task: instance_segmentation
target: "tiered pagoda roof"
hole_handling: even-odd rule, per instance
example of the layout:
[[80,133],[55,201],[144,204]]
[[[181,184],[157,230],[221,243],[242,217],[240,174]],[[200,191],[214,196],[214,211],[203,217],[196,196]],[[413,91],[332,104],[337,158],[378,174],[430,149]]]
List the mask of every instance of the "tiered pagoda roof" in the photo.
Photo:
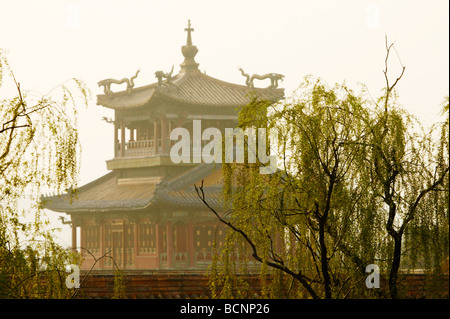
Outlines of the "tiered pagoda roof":
[[[141,87],[114,93],[110,92],[98,96],[97,104],[114,109],[127,109],[141,107],[145,105],[151,105],[163,101],[173,104],[186,106],[205,107],[215,108],[220,107],[229,107],[234,108],[248,104],[253,96],[263,99],[275,102],[284,97],[284,89],[275,87],[265,88],[256,88],[248,82],[250,78],[247,74],[247,85],[240,85],[222,81],[207,75],[199,70],[195,57],[198,51],[197,47],[192,44],[191,32],[193,30],[190,25],[184,30],[188,32],[186,45],[182,46],[181,50],[185,59],[182,65],[178,75],[172,77],[173,68],[169,75],[159,71],[155,72],[158,82],[145,86]],[[162,81],[165,76],[166,80]]]
[[[178,74],[173,77],[160,71],[154,74],[159,78],[156,83],[136,88],[132,86],[123,91],[113,92],[105,86],[105,93],[97,96],[97,104],[118,111],[136,110],[143,108],[150,110],[154,107],[181,107],[185,112],[189,113],[190,108],[197,108],[196,114],[200,114],[198,110],[212,110],[217,114],[221,114],[237,116],[237,108],[247,104],[255,97],[275,102],[284,97],[284,90],[272,85],[268,88],[256,88],[248,83],[248,75],[246,85],[240,85],[222,81],[207,75],[199,70],[194,58],[198,50],[192,43],[191,34],[192,28],[187,27],[188,37],[186,45],[182,47],[182,52],[185,59]],[[45,197],[46,207],[54,211],[70,213],[75,212],[93,212],[135,210],[143,210],[159,204],[169,205],[177,207],[204,207],[193,188],[194,182],[198,185],[205,179],[205,190],[208,194],[208,201],[213,205],[219,205],[222,192],[220,184],[220,165],[200,164],[174,178],[161,176],[134,178],[122,178],[120,172],[114,169],[106,175],[78,189],[74,197],[68,194]]]

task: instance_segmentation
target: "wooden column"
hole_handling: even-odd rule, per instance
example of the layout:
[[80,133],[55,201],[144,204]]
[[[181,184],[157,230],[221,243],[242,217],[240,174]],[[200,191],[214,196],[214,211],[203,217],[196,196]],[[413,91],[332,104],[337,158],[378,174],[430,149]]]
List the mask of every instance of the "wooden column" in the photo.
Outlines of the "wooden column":
[[[77,237],[77,241],[78,239],[80,243],[79,248],[80,246],[80,253],[82,255],[87,252],[83,250],[81,247],[85,247],[85,241],[84,234],[82,233],[86,233],[82,230],[84,230],[84,226],[81,222],[78,227],[79,227],[80,230],[76,237]],[[79,235],[79,240],[78,238]]]
[[121,147],[120,154],[122,157],[125,156],[125,125],[123,121],[121,123]]
[[158,151],[158,137],[157,122],[158,121],[154,120],[154,154],[156,155]]
[[[100,220],[98,221],[99,225],[99,255],[102,256],[103,256],[104,252],[103,253],[104,247],[104,240],[103,242],[104,237],[103,220]],[[99,263],[99,268],[102,269],[103,269],[104,265],[103,260],[105,258],[100,258]]]
[[160,231],[161,233],[161,228],[159,222],[156,222],[155,227],[155,243],[156,249],[157,263],[156,267],[159,268],[161,268],[160,257],[161,252],[162,254],[162,244],[160,240],[160,235],[161,237]]
[[161,115],[161,152],[162,154],[166,154],[167,152],[166,145],[167,147],[167,126],[166,119],[165,117]]
[[187,224],[187,229],[186,233],[187,239],[186,237],[187,243],[187,249],[189,257],[189,267],[193,267],[195,266],[194,261],[194,248],[195,250],[194,243],[194,239],[193,222],[191,221],[190,220]]
[[134,235],[133,233],[134,238],[133,257],[133,264],[136,268],[136,261],[138,253],[138,247],[139,249],[138,240],[139,240],[138,235],[138,221],[134,219],[133,220],[132,219]]
[[118,129],[119,129],[116,123],[114,123],[114,157],[117,157],[119,152],[118,147],[119,142],[118,137]]
[[173,241],[173,229],[171,221],[168,221],[166,225],[167,245],[167,262],[168,268],[172,268],[173,266],[173,256],[174,252]]
[[72,249],[75,253],[77,249],[76,245],[77,247],[77,230],[76,232],[77,227],[75,223],[73,221],[72,224]]
[[170,138],[170,134],[172,130],[172,123],[169,119],[168,123],[168,127],[167,140],[168,146],[167,153],[171,152],[170,151],[170,148],[172,145]]
[[126,265],[125,260],[125,235],[126,237],[124,226],[125,228],[125,224],[123,220],[122,221],[122,235],[121,239],[122,251],[121,255],[122,263],[122,269],[125,269]]

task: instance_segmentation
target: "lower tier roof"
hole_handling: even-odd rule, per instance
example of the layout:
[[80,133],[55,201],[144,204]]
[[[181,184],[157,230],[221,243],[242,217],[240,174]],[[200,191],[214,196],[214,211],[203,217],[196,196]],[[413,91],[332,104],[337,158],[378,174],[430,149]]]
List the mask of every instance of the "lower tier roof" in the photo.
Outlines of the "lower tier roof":
[[204,184],[204,189],[209,204],[218,207],[221,203],[222,193],[220,165],[214,163],[210,164],[201,164],[170,180],[166,180],[159,176],[139,178],[120,178],[118,172],[113,171],[79,188],[76,192],[42,197],[44,207],[53,211],[70,213],[79,212],[99,212],[133,210],[142,210],[161,205],[182,208],[207,208],[195,192],[194,184],[199,186],[204,179],[210,181]]

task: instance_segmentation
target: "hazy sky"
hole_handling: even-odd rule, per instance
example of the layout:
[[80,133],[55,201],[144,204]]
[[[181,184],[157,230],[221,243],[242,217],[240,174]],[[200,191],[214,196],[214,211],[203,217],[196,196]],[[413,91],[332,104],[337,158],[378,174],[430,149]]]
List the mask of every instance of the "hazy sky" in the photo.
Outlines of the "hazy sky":
[[[373,97],[378,96],[384,84],[385,35],[393,42],[406,70],[398,89],[401,104],[428,125],[437,121],[441,103],[449,90],[449,2],[445,0],[421,1],[388,1],[338,0],[316,1],[280,0],[276,1],[236,0],[221,1],[153,0],[107,1],[68,0],[10,1],[0,0],[0,48],[7,50],[9,62],[22,88],[43,94],[69,78],[76,77],[85,81],[94,93],[89,108],[80,113],[80,130],[83,152],[80,185],[85,184],[107,173],[105,161],[113,156],[113,127],[101,120],[103,116],[113,116],[111,111],[96,104],[96,95],[103,92],[96,84],[101,79],[131,77],[139,67],[141,71],[135,82],[137,87],[156,82],[154,71],[169,71],[174,64],[174,74],[178,73],[182,61],[181,46],[185,44],[187,20],[191,19],[193,43],[200,49],[196,57],[200,69],[209,75],[225,81],[242,84],[245,80],[237,69],[241,67],[249,74],[274,72],[284,74],[285,79],[280,86],[286,88],[286,97],[295,90],[304,76],[310,74],[321,77],[329,84],[346,81],[348,85],[355,88],[358,82],[366,83]],[[395,77],[401,66],[394,54],[391,61],[391,78]],[[64,240],[70,244],[70,234],[65,233]]]

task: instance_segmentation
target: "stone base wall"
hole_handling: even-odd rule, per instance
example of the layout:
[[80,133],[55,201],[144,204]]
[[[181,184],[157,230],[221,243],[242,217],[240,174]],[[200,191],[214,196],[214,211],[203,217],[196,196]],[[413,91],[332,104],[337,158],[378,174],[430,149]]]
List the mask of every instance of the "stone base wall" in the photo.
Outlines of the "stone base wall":
[[[129,271],[123,273],[123,282],[126,298],[133,299],[188,299],[211,298],[211,292],[209,286],[209,277],[203,273],[194,271],[158,270],[146,272],[144,271]],[[400,281],[399,289],[402,291],[405,298],[430,298],[434,299],[441,298],[449,299],[449,275],[445,274],[437,280],[428,278],[422,274],[407,274]],[[78,298],[99,299],[108,299],[114,297],[114,284],[115,276],[113,271],[92,271],[87,277],[85,272],[81,274],[82,285],[77,295]],[[253,276],[242,276],[250,286],[248,298],[259,298],[260,282],[258,274]],[[381,282],[382,290],[386,290],[388,283]],[[86,275],[86,280],[82,280]]]

